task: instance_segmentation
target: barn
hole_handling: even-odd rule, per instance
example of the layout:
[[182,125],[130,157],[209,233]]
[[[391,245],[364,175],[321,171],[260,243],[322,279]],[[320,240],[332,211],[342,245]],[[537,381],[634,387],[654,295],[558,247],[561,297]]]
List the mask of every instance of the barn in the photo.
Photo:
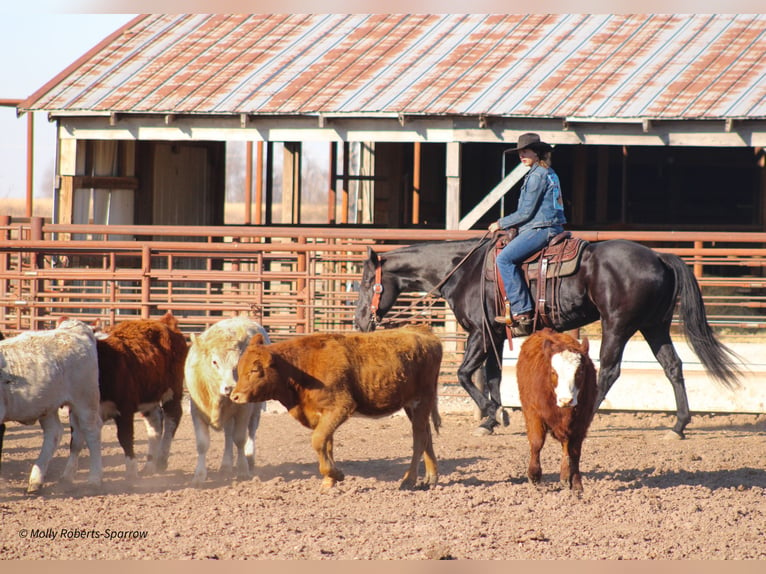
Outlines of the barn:
[[[766,15],[607,15],[557,14],[495,15],[298,14],[198,15],[143,15],[117,30],[18,106],[19,113],[43,111],[59,126],[55,223],[218,225],[226,223],[227,170],[243,172],[241,187],[245,224],[354,224],[388,228],[480,229],[513,207],[520,177],[515,156],[505,153],[523,132],[534,131],[556,146],[554,162],[568,195],[568,217],[574,229],[643,229],[763,231],[766,220],[766,86],[763,82]],[[244,146],[245,166],[228,165],[229,150]],[[318,156],[321,170],[307,175],[307,157]]]

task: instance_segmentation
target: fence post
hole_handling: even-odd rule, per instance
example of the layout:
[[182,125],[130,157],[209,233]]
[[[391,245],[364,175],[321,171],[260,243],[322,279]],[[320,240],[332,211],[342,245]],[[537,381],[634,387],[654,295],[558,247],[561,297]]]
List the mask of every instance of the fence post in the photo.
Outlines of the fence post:
[[[700,255],[695,255],[694,259],[693,272],[698,281],[702,278],[703,272],[703,266],[700,260]],[[695,251],[701,250],[703,247],[703,241],[694,241],[694,247]]]
[[151,294],[150,290],[151,282],[151,249],[149,245],[144,245],[142,248],[142,264],[141,293],[141,317],[144,319],[150,319],[150,302]]

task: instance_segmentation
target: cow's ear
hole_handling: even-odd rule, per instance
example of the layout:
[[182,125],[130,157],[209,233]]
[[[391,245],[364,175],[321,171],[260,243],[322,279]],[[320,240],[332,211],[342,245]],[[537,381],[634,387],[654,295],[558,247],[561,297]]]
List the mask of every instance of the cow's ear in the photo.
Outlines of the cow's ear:
[[195,333],[190,333],[189,338],[190,336],[190,346],[195,344],[197,339],[197,337]]
[[588,336],[583,336],[583,337],[580,344],[581,350],[584,355],[588,355],[589,351],[589,341],[587,337]]
[[249,344],[250,346],[259,345],[263,345],[264,343],[264,339],[261,333],[256,333],[251,339]]

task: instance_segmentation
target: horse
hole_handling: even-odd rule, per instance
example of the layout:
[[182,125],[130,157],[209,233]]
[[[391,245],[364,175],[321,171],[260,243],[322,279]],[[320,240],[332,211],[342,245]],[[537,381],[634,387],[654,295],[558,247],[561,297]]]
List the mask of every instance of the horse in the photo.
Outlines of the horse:
[[[708,323],[700,289],[690,267],[677,255],[653,250],[648,247],[628,240],[616,239],[589,243],[583,249],[579,267],[575,273],[558,279],[555,289],[556,310],[550,308],[552,286],[548,284],[543,312],[551,318],[553,329],[561,332],[576,329],[600,320],[602,333],[596,411],[619,376],[623,352],[628,341],[637,331],[643,335],[673,388],[676,405],[676,421],[672,430],[678,438],[684,438],[684,430],[691,420],[681,362],[671,339],[670,328],[676,302],[680,300],[679,314],[687,340],[711,377],[726,388],[736,388],[741,374],[738,356],[719,341]],[[486,257],[495,244],[486,234],[483,238],[451,241],[428,241],[397,248],[380,255],[370,248],[364,262],[354,320],[356,328],[362,331],[374,330],[402,292],[430,292],[446,301],[460,326],[467,332],[464,357],[457,373],[459,381],[484,416],[476,430],[480,434],[491,434],[499,423],[496,419],[501,406],[500,391],[502,346],[506,336],[506,327],[492,320],[496,314],[496,283],[485,278]],[[486,390],[481,390],[472,383],[472,376],[485,363]]]

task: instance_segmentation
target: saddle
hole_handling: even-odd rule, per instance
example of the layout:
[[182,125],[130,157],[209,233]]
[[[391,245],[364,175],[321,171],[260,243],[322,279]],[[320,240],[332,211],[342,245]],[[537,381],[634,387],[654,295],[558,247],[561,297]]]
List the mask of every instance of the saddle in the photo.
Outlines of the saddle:
[[[545,247],[527,258],[521,265],[528,286],[535,302],[535,326],[538,327],[538,317],[542,326],[553,327],[553,316],[558,314],[558,290],[560,278],[576,273],[579,267],[583,249],[589,242],[575,237],[567,230],[553,237]],[[505,290],[496,263],[496,256],[516,234],[516,229],[497,232],[493,249],[490,249],[485,270],[487,280],[497,282],[498,309],[503,308],[501,303],[505,296]],[[532,289],[534,283],[536,288]]]

